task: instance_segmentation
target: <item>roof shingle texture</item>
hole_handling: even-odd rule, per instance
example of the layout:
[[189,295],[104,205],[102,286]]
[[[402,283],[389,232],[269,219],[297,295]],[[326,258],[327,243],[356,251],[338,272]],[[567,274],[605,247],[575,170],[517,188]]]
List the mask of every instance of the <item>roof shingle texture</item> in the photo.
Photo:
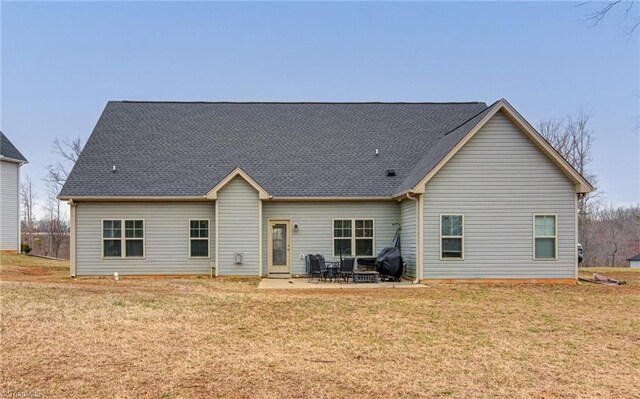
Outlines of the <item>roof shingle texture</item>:
[[[484,103],[186,103],[163,102],[109,102],[61,192],[61,197],[96,196],[203,196],[237,166],[247,173],[271,195],[278,197],[376,197],[393,195],[416,184],[481,118],[488,106]],[[396,177],[386,177],[386,169],[395,169]]]
[[27,160],[5,135],[4,133],[0,131],[0,155],[4,157],[9,158],[16,160],[27,162]]

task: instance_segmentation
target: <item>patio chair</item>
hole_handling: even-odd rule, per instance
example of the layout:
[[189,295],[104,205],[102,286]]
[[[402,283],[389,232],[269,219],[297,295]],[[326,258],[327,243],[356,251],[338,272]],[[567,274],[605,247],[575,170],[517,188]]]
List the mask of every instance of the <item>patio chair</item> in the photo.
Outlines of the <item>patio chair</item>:
[[341,265],[339,272],[340,276],[344,281],[348,283],[349,280],[353,278],[353,274],[355,261],[355,258],[349,257],[351,258],[346,258],[342,260]]
[[327,273],[325,268],[324,272],[321,268],[319,258],[315,255],[308,255],[309,263],[310,267],[309,272],[309,278],[308,282],[311,282],[314,276],[318,276],[318,284],[323,277],[326,281],[326,275]]
[[332,280],[334,276],[333,272],[336,270],[335,269],[331,269],[327,267],[324,255],[318,254],[316,254],[316,258],[318,259],[321,271],[324,275],[326,281],[327,276],[328,277]]
[[309,275],[311,271],[310,258],[310,257],[314,255],[311,254],[307,254],[306,256],[305,254],[305,271],[306,275]]

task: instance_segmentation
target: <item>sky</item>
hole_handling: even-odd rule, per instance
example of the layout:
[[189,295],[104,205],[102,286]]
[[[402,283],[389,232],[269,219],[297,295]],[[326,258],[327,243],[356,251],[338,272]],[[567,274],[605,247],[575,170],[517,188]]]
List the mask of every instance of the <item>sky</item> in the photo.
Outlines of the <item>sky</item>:
[[22,171],[37,184],[40,205],[44,204],[46,166],[59,160],[50,149],[54,138],[88,138],[108,100],[284,101],[483,101],[490,103],[505,97],[533,126],[546,119],[575,115],[582,109],[592,114],[590,126],[594,134],[592,171],[598,176],[598,187],[607,200],[623,206],[640,203],[640,86],[639,29],[631,36],[626,32],[640,10],[637,1],[627,19],[621,7],[596,26],[584,19],[604,3],[532,2],[381,2],[322,3],[121,2],[4,2],[0,3],[1,40],[0,63],[0,128],[31,162]]

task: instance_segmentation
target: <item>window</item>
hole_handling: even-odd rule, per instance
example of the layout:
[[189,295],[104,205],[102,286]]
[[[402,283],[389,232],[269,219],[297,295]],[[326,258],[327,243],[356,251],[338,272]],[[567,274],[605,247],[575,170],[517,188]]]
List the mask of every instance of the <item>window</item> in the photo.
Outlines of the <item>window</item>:
[[122,257],[121,236],[121,220],[103,220],[103,256],[106,257]]
[[142,220],[125,220],[125,244],[126,248],[125,253],[125,257],[144,257],[144,233],[143,224],[144,224]]
[[[144,220],[103,220],[102,224],[103,258],[139,258],[144,257]],[[122,228],[124,224],[125,235],[122,234]]]
[[464,226],[463,215],[441,215],[440,221],[441,227],[441,259],[463,259],[464,238],[463,234]]
[[534,259],[539,260],[555,260],[557,257],[557,232],[556,215],[534,215]]
[[333,257],[348,256],[373,256],[374,252],[374,219],[333,219]]
[[190,228],[190,248],[189,257],[200,257],[209,258],[209,222],[208,218],[203,220],[189,220]]

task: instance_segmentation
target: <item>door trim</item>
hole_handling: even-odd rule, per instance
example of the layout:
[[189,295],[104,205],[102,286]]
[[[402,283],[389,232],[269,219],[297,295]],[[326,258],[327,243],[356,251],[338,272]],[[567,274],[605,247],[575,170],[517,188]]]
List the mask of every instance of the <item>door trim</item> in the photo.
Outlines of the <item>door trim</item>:
[[[269,276],[273,274],[286,275],[291,275],[292,265],[292,242],[291,219],[281,218],[276,218],[272,219],[270,217],[267,221],[267,275]],[[286,272],[280,271],[273,271],[273,262],[272,253],[273,249],[272,236],[272,225],[277,223],[284,223],[287,227],[287,252],[286,256],[288,269]]]

